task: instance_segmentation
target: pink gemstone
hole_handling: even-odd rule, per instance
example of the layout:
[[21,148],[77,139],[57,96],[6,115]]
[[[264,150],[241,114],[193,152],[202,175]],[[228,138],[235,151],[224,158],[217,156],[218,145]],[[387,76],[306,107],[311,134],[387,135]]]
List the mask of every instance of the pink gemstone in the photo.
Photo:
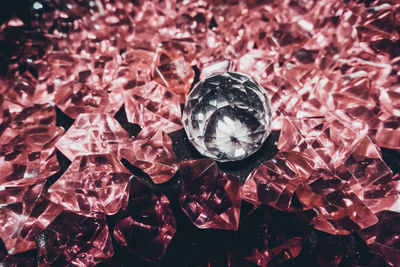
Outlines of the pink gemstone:
[[382,118],[377,130],[375,138],[376,138],[376,141],[379,146],[388,148],[400,151],[400,127],[399,116],[392,116],[388,118]]
[[[271,75],[274,71],[273,59],[277,60],[277,53],[271,53],[267,55],[265,50],[259,50],[253,49],[238,59],[236,63],[237,67],[236,71],[247,74],[255,78],[257,81],[262,82],[261,85],[265,85],[265,82],[273,75]],[[269,59],[264,60],[266,56]]]
[[28,219],[36,203],[42,192],[44,182],[38,183],[29,186],[21,187],[23,186],[16,187],[10,186],[3,188],[0,192],[0,221],[1,225],[0,232],[0,236],[9,254],[13,254],[31,249],[35,247],[35,239],[25,240],[19,236],[24,225]]
[[284,123],[278,144],[278,148],[282,151],[289,151],[294,150],[304,153],[309,157],[318,161],[324,166],[328,166],[332,168],[342,164],[349,151],[357,140],[358,140],[359,134],[353,131],[335,117],[330,114],[326,114],[325,117],[296,119],[292,117],[289,117],[285,119]]
[[185,98],[189,91],[193,81],[194,77],[194,72],[190,64],[186,60],[182,55],[176,58],[170,58],[166,52],[160,51],[157,55],[157,59],[155,68],[153,72],[153,80],[166,87],[181,97],[180,102],[184,103]]
[[374,252],[382,255],[385,260],[392,266],[398,266],[400,263],[400,231],[398,225],[400,218],[400,213],[396,212],[388,211],[383,211],[377,214],[379,221],[377,224],[370,227],[361,231],[360,230],[360,235]]
[[114,254],[111,237],[106,222],[105,215],[92,212],[81,215],[67,211],[63,211],[37,238],[38,254],[38,266],[60,265],[65,266],[69,265],[78,266],[93,266],[110,257]]
[[252,172],[242,188],[243,199],[255,205],[268,204],[279,209],[289,209],[291,204],[292,198],[295,191],[309,176],[312,171],[313,163],[301,154],[296,152],[280,152],[271,160],[262,164]]
[[314,209],[318,211],[318,215],[314,222],[314,227],[319,230],[333,234],[348,234],[358,230],[366,228],[376,223],[377,218],[367,207],[352,191],[348,183],[336,176],[328,170],[320,169],[315,169],[306,182],[296,190],[297,197],[306,209]]
[[38,71],[38,76],[37,90],[42,93],[41,98],[39,99],[35,99],[35,101],[41,101],[54,102],[55,97],[60,87],[69,82],[73,80],[78,66],[79,60],[75,55],[70,53],[58,51],[51,51],[48,55],[41,63],[40,67]]
[[193,224],[200,228],[213,228],[231,230],[237,230],[239,224],[239,220],[241,204],[241,187],[240,183],[220,170],[214,161],[210,159],[201,159],[182,162],[180,165],[180,171],[182,179],[182,191],[179,198],[181,207]]
[[357,192],[360,198],[375,213],[384,210],[393,210],[397,209],[396,204],[398,205],[399,197],[396,189],[397,185],[396,181],[391,181],[392,176],[392,172],[382,159],[381,154],[377,147],[374,145],[369,137],[366,136],[361,138],[353,149],[349,154],[344,164],[347,169],[353,176],[357,182],[357,184],[353,185],[353,191]]
[[104,113],[114,115],[119,109],[123,103],[122,97],[120,93],[102,88],[95,85],[85,85],[75,81],[64,85],[59,88],[59,92],[56,96],[55,100],[58,106],[62,109],[64,113],[73,118],[77,118],[81,113]]
[[143,171],[157,184],[166,182],[174,176],[178,169],[177,164],[177,160],[172,147],[172,139],[164,132],[151,127],[149,128],[144,128],[131,144],[131,147],[122,146],[119,152],[120,152],[121,157],[126,159],[133,165],[139,168]]
[[63,206],[65,210],[80,212],[88,212],[93,211],[103,213],[108,215],[112,215],[116,213],[122,208],[126,208],[128,196],[128,190],[130,173],[121,163],[110,154],[95,154],[95,155],[76,156],[71,165],[64,173],[49,189],[49,199],[53,202]]
[[4,115],[2,124],[4,128],[0,132],[2,143],[0,147],[0,170],[2,174],[0,178],[0,211],[0,225],[3,225],[0,235],[7,249],[10,254],[21,252],[35,248],[35,236],[43,230],[60,211],[55,204],[48,203],[41,197],[44,181],[59,171],[59,166],[54,145],[64,132],[63,128],[55,126],[55,113],[54,106],[48,105],[34,105],[26,107],[5,100],[0,103]]
[[176,231],[176,223],[174,215],[171,209],[169,200],[164,194],[154,191],[143,185],[134,178],[131,186],[129,204],[127,212],[129,216],[118,221],[114,229],[114,236],[117,242],[124,246],[127,246],[130,251],[143,258],[150,261],[157,261],[163,256],[167,249],[172,238]]
[[232,63],[230,60],[226,59],[221,59],[217,62],[213,62],[213,63],[203,67],[199,78],[201,80],[203,80],[210,76],[214,74],[220,73],[227,72],[232,70]]
[[197,58],[196,60],[197,51],[198,53],[201,49],[200,45],[192,38],[183,38],[179,39],[168,39],[164,41],[161,42],[158,47],[158,50],[162,50],[162,52],[166,54],[169,58],[177,58],[181,56],[183,56],[187,62],[191,64],[191,65],[195,65]]
[[132,138],[113,117],[105,114],[80,114],[71,127],[60,140],[56,143],[56,147],[71,161],[78,155],[103,154],[112,154],[118,158],[118,151],[123,147],[131,144]]
[[[0,147],[0,171],[2,174],[0,180],[0,185],[11,185],[15,186],[20,185],[22,186],[42,181],[59,171],[59,166],[56,155],[56,150],[54,145],[62,135],[64,131],[61,127],[46,125],[42,125],[38,124],[33,126],[29,126],[30,122],[36,118],[30,117],[26,119],[26,127],[19,127],[15,119],[3,133],[1,137],[4,143]],[[12,129],[13,125],[20,129]]]
[[[307,140],[302,134],[297,127],[297,119],[286,117],[283,122],[283,124],[279,138],[277,146],[280,151],[288,152],[293,151],[301,153],[306,157],[310,158],[318,166],[322,166],[323,168],[326,164],[312,147]],[[322,123],[324,121],[320,120],[318,121]],[[302,122],[300,125],[304,125]]]
[[[32,104],[25,106],[20,103],[10,100],[3,96],[0,96],[0,110],[1,114],[0,121],[0,135],[3,139],[2,140],[4,144],[6,141],[5,137],[1,135],[7,128],[11,130],[20,130],[28,126],[41,125],[50,125],[55,126],[56,113],[53,105],[46,105]],[[7,140],[11,140],[8,136]]]
[[42,182],[27,186],[17,186],[19,187],[8,186],[0,191],[0,222],[2,226],[0,229],[0,235],[7,249],[9,254],[13,254],[23,252],[32,249],[36,247],[35,240],[36,236],[56,217],[62,210],[62,208],[56,204],[49,202],[42,195],[41,197],[44,183]]
[[149,82],[144,85],[134,88],[125,92],[125,106],[127,117],[129,122],[139,124],[142,128],[151,127],[161,130],[167,133],[179,130],[183,127],[181,121],[181,115],[180,100],[178,96],[165,88],[165,87],[154,82]]
[[[80,58],[76,63],[70,79],[63,81],[57,81],[60,83],[57,87],[54,101],[61,110],[69,116],[76,119],[80,113],[104,113],[114,115],[123,104],[122,93],[120,87],[112,87],[112,82],[116,79],[118,67],[121,63],[120,52],[107,41],[103,42],[96,42],[84,44],[81,53]],[[60,68],[56,62],[55,68]],[[51,79],[47,82],[54,83]]]
[[117,86],[119,86],[126,90],[135,88],[137,86],[142,86],[151,80],[151,69],[148,67],[153,64],[154,52],[149,51],[141,49],[130,49],[121,56],[123,60],[118,70]]

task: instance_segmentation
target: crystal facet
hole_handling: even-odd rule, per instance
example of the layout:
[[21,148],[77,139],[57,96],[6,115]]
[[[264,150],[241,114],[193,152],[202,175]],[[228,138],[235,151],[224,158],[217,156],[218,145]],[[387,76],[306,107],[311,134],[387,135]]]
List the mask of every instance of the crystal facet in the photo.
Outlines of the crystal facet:
[[394,266],[399,266],[400,262],[400,230],[399,226],[400,212],[384,211],[379,213],[378,214],[379,222],[376,224],[364,230],[360,231],[360,236],[364,239],[371,249],[384,257],[387,262]]
[[181,207],[195,225],[200,228],[213,228],[231,230],[237,230],[239,224],[239,220],[241,204],[241,187],[240,183],[219,169],[215,162],[211,159],[201,159],[182,162],[180,166],[180,171],[183,181],[181,194],[179,199]]
[[178,169],[177,163],[177,159],[174,153],[171,138],[164,132],[150,127],[142,129],[142,130],[132,143],[128,146],[121,147],[120,152],[121,157],[126,159],[133,165],[139,168],[151,178],[153,182],[157,184],[166,182],[174,176]]
[[128,122],[139,124],[142,128],[147,127],[151,127],[156,128],[168,133],[178,130],[182,128],[181,117],[181,112],[179,96],[169,90],[165,87],[154,82],[149,82],[144,85],[136,87],[125,92],[125,106]]
[[37,236],[36,241],[38,249],[38,265],[41,266],[94,266],[103,260],[112,256],[114,252],[110,233],[106,221],[105,215],[93,212],[87,213],[84,215],[73,213],[68,211],[64,211],[41,233]]
[[126,208],[128,198],[129,178],[131,176],[122,164],[110,154],[93,154],[93,155],[76,156],[71,165],[64,173],[49,189],[49,197],[51,201],[65,207],[63,209],[78,212],[87,212],[94,211],[103,213],[108,215],[112,215],[116,213],[122,208]]
[[150,261],[157,261],[163,256],[167,249],[170,242],[176,231],[176,222],[168,198],[163,194],[152,190],[139,182],[133,178],[130,193],[129,203],[127,211],[128,216],[122,219],[116,223],[114,231],[114,236],[117,242],[128,247],[129,250],[141,257]]
[[289,209],[295,190],[307,179],[312,170],[313,165],[311,161],[297,152],[280,152],[272,159],[262,164],[252,172],[243,187],[243,199],[255,205],[268,204],[276,208],[283,209]]
[[80,114],[72,126],[60,140],[56,143],[56,147],[71,161],[78,155],[101,154],[111,153],[115,156],[118,155],[118,152],[121,147],[131,143],[133,139],[131,137],[113,117],[105,114]]
[[265,90],[256,83],[251,77],[239,73],[229,72],[213,75],[198,83],[195,87],[189,94],[187,98],[183,116],[183,122],[185,130],[191,142],[200,153],[206,156],[222,162],[244,159],[258,150],[269,135],[271,122],[271,109]]

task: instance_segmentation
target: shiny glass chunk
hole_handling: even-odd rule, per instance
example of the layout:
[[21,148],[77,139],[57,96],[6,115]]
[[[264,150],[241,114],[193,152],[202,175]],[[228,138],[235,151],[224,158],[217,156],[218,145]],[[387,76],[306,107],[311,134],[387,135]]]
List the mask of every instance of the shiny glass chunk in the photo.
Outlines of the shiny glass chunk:
[[190,141],[201,154],[219,161],[231,161],[244,159],[258,150],[269,135],[271,122],[271,110],[268,98],[264,89],[257,84],[251,77],[243,74],[231,72],[212,75],[197,84],[187,97],[183,115],[183,121],[184,127]]

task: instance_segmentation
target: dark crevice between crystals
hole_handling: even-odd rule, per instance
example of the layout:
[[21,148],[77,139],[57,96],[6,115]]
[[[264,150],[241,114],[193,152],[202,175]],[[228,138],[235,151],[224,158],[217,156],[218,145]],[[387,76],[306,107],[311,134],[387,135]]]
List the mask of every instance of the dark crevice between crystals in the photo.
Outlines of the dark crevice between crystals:
[[216,229],[200,229],[193,225],[192,223],[180,207],[179,202],[179,195],[169,197],[171,205],[171,207],[177,222],[177,231],[169,246],[166,254],[156,266],[209,266],[209,262],[210,260],[214,262],[214,266],[228,266],[228,261],[227,257],[229,250],[233,249],[236,232]]
[[[262,249],[266,249],[276,247],[280,244],[285,245],[286,242],[292,238],[297,237],[307,236],[312,229],[310,223],[317,214],[312,210],[296,212],[279,211],[266,205],[262,205],[241,220],[241,224],[237,233],[235,243],[235,253],[240,258],[251,257],[253,245]],[[268,266],[281,266],[283,259],[278,256],[272,259],[268,264]],[[319,266],[313,264],[317,262],[307,258],[304,263],[306,265],[289,265],[292,266]],[[264,239],[266,236],[270,239],[268,243],[264,243]],[[280,256],[286,256],[281,254]]]
[[67,115],[56,106],[55,108],[56,112],[56,126],[60,126],[64,128],[66,132],[70,127],[71,127],[75,120],[70,117]]
[[385,148],[381,148],[382,156],[382,157],[384,161],[393,172],[395,174],[400,173],[400,152],[390,149]]
[[128,122],[126,113],[124,105],[119,109],[119,110],[114,116],[114,117],[119,123],[122,127],[124,129],[132,136],[134,137],[138,135],[141,130],[141,128],[139,125]]
[[60,171],[53,175],[49,177],[46,181],[45,186],[44,188],[47,189],[59,179],[69,167],[71,165],[71,161],[66,157],[59,151],[57,151],[57,159],[60,167]]
[[372,252],[370,249],[356,232],[350,235],[332,235],[315,229],[311,229],[310,233],[305,236],[304,245],[302,250],[297,258],[288,261],[278,266],[303,266],[302,264],[307,264],[305,266],[327,266],[339,258],[340,262],[339,267],[351,266],[388,267],[389,265],[384,261],[382,257]]
[[193,88],[200,80],[200,71],[198,67],[196,66],[192,66],[192,68],[194,71],[195,76],[194,77],[192,84],[190,88],[190,89],[189,93]]
[[127,159],[123,158],[122,160],[121,158],[121,163],[134,175],[145,185],[154,190],[165,194],[168,196],[177,194],[180,190],[181,184],[179,171],[168,181],[164,183],[160,184],[155,184],[148,175],[139,168],[131,164]]
[[178,160],[178,162],[197,159],[206,158],[198,152],[191,144],[188,138],[184,129],[182,129],[168,134],[172,140],[172,142],[173,150]]
[[211,19],[208,27],[210,28],[208,29],[212,29],[218,27],[218,25],[213,16]]

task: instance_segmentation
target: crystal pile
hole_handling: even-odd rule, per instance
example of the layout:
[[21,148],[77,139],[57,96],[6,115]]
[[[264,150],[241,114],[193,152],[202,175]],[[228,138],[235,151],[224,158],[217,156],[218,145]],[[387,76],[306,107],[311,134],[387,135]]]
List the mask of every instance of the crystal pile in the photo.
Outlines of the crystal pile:
[[[232,1],[29,0],[10,1],[0,11],[0,265],[13,266],[155,266],[278,266],[282,264],[297,266],[400,266],[400,260],[400,75],[400,3],[396,0],[322,1],[306,0]],[[234,127],[222,138],[203,133],[209,128],[205,120],[224,109],[227,101],[242,117],[249,111],[251,120],[257,117],[258,126],[250,127],[251,134],[237,131],[245,128]],[[212,86],[222,88],[226,85],[221,76],[238,82],[233,95],[202,92],[196,96],[196,90],[217,76]],[[235,73],[243,73],[248,82],[257,84],[258,98],[251,97],[251,91]],[[241,159],[255,152],[262,145],[261,149],[246,160],[231,164],[214,160]],[[182,130],[197,123],[195,136],[186,136]],[[206,158],[196,152],[187,139],[202,141],[195,146]],[[236,114],[222,126],[238,125]],[[231,146],[233,130],[242,146]],[[242,172],[243,165],[251,170]]]

